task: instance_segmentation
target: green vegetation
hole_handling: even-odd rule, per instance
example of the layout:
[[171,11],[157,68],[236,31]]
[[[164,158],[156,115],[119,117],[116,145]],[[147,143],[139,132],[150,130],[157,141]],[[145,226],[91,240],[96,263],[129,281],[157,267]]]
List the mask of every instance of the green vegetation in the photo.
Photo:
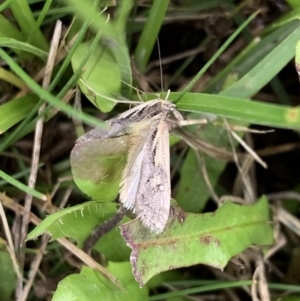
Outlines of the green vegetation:
[[[230,300],[299,300],[299,249],[300,223],[297,216],[299,208],[299,138],[300,120],[298,76],[300,72],[300,2],[288,0],[280,6],[277,2],[262,0],[259,5],[249,1],[205,0],[101,1],[5,0],[0,6],[0,76],[1,80],[0,127],[0,217],[3,227],[0,234],[0,301],[77,300],[187,300],[191,297]],[[172,131],[170,142],[172,193],[170,216],[165,230],[159,235],[151,233],[128,211],[120,222],[113,220],[120,214],[118,200],[119,187],[130,143],[127,135],[78,143],[74,141],[87,130],[96,126],[105,128],[105,121],[127,110],[134,102],[151,100],[159,97],[173,102],[186,119],[206,120],[205,124],[192,125]],[[94,245],[92,252],[85,252],[87,239],[99,225],[103,235]]]

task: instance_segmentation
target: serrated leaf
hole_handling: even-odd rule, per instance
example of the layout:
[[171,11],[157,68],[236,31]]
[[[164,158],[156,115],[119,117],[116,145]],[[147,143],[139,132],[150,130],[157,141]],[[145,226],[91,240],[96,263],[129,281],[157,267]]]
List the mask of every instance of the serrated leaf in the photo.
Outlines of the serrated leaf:
[[273,232],[269,220],[269,213],[268,202],[265,197],[253,205],[247,206],[238,205],[228,201],[221,207],[212,213],[199,214],[185,213],[178,206],[174,205],[171,207],[169,220],[164,232],[160,235],[150,233],[140,225],[138,220],[132,221],[121,226],[121,232],[127,244],[132,250],[130,258],[135,279],[143,286],[151,277],[163,271],[202,263],[223,269],[231,258],[249,247],[253,245],[263,246],[272,244],[273,240]]
[[[116,208],[115,204],[96,201],[92,201],[75,206],[63,209],[46,217],[35,229],[28,234],[27,240],[34,239],[43,234],[47,233],[51,235],[51,241],[62,237],[67,237],[76,241],[79,247],[81,247],[86,239],[95,228],[97,226],[107,220],[116,212]],[[107,260],[116,261],[121,261],[128,260],[130,252],[123,239],[118,228],[116,228],[103,236],[96,244],[94,248],[106,256]],[[125,217],[124,221],[129,221]]]
[[201,212],[205,206],[207,202],[209,193],[202,174],[197,158],[193,150],[189,150],[187,155],[184,161],[180,171],[180,180],[177,194],[176,199],[180,205],[185,211],[192,212]]
[[63,209],[46,217],[37,227],[28,234],[27,240],[34,239],[43,234],[46,233],[52,236],[51,241],[62,237],[67,237],[75,239],[80,244],[101,221],[107,219],[108,216],[113,214],[116,210],[115,204],[109,203],[104,203],[97,201],[91,201],[71,207]]
[[119,192],[119,185],[126,160],[128,145],[128,136],[122,136],[122,137],[103,139],[97,139],[76,144],[71,153],[71,165],[73,178],[77,186],[86,194],[91,197],[104,202],[112,201],[116,198]]
[[52,301],[80,301],[103,300],[125,301],[129,300],[134,301],[143,301],[148,299],[148,293],[146,288],[140,289],[133,277],[131,271],[131,266],[127,261],[122,263],[109,263],[108,268],[107,269],[120,280],[121,284],[125,289],[125,291],[117,290],[115,286],[106,278],[89,267],[83,267],[80,274],[74,274],[67,277],[60,282],[54,295]]
[[[98,51],[92,54],[85,65],[84,70],[80,79],[79,85],[82,92],[93,104],[103,112],[110,112],[116,103],[112,100],[108,100],[107,97],[114,99],[120,94],[121,84],[121,72],[119,66],[107,47],[99,46]],[[79,46],[72,57],[72,65],[74,70],[76,71],[81,63],[83,58],[88,53],[91,42],[87,42],[80,45]]]

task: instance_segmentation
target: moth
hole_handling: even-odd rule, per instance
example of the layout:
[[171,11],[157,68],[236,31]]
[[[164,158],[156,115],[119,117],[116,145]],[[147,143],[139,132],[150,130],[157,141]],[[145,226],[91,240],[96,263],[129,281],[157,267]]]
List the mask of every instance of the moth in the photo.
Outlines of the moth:
[[77,140],[78,144],[89,140],[111,138],[125,135],[129,135],[130,144],[127,158],[127,162],[122,174],[122,180],[120,184],[120,201],[124,208],[132,210],[141,221],[142,225],[152,232],[159,234],[164,230],[169,216],[171,193],[169,137],[169,129],[176,123],[180,123],[183,119],[182,115],[176,110],[175,105],[166,100],[156,99],[137,106],[107,121],[106,120],[107,128],[96,128],[88,132]]

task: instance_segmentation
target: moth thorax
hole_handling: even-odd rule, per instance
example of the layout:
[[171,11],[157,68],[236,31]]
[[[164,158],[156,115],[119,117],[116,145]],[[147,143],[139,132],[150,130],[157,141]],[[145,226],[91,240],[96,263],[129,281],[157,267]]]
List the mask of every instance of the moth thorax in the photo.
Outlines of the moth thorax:
[[167,101],[163,101],[162,106],[163,111],[167,112],[170,113],[168,112],[173,112],[175,109],[175,105],[172,103],[166,100]]
[[177,121],[183,120],[183,118],[182,116],[176,108],[176,105],[166,100],[164,101],[162,101],[162,110],[167,118],[171,113],[175,118]]

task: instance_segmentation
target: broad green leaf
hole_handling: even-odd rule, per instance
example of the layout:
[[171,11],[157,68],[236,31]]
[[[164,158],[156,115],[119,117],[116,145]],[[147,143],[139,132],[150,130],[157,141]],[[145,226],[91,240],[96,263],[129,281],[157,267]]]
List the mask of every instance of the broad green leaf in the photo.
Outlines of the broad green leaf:
[[[184,211],[197,213],[202,211],[204,208],[210,195],[210,193],[204,180],[202,171],[200,166],[201,162],[198,162],[197,158],[193,150],[189,150],[182,167],[180,171],[180,181],[176,198],[177,201],[184,210]],[[203,158],[207,172],[210,182],[213,188],[219,177],[219,166],[222,165],[225,167],[226,163],[215,159],[208,160],[210,159],[203,153]]]
[[[110,112],[116,103],[112,100],[108,100],[107,97],[114,99],[120,94],[121,86],[121,75],[119,66],[107,47],[98,47],[98,51],[93,53],[88,60],[85,66],[80,80],[79,85],[83,93],[97,108],[104,112]],[[81,63],[84,56],[89,52],[90,42],[87,42],[80,45],[76,50],[72,58],[72,65],[74,70],[76,71]]]
[[14,99],[0,106],[0,134],[4,133],[6,131],[28,115],[38,102],[38,97],[35,95],[31,94],[15,99]]
[[[97,226],[111,217],[116,211],[116,205],[111,203],[105,203],[97,201],[91,201],[79,205],[63,209],[46,217],[37,227],[28,234],[27,240],[34,239],[42,234],[47,233],[52,236],[51,241],[62,237],[67,237],[76,241],[79,247],[81,247],[86,239],[95,228]],[[102,237],[96,244],[95,249],[104,254],[108,260],[117,261],[123,261],[129,259],[129,250],[126,246],[124,241],[121,236],[119,229],[116,228]]]
[[[102,42],[102,47],[107,48],[111,52],[119,67],[120,72],[121,82],[126,83],[126,84],[122,86],[122,95],[126,97],[130,97],[131,91],[131,87],[132,79],[130,59],[128,49],[126,42],[126,34],[121,28],[121,24],[117,22],[116,25],[112,19],[112,18],[108,21],[106,14],[102,14],[88,1],[77,1],[67,0],[72,6],[75,12],[79,19],[85,20],[89,20],[90,27],[94,32],[103,34],[103,39],[99,42]],[[128,0],[126,4],[122,4],[122,12],[118,11],[122,15],[122,19],[127,16],[128,12],[128,8],[132,6],[132,0]],[[118,20],[123,23],[126,20]],[[113,80],[117,81],[116,76]]]
[[176,195],[176,199],[178,203],[183,209],[188,212],[201,212],[205,206],[208,198],[208,193],[198,161],[194,151],[189,150],[187,155],[180,170],[180,180],[177,194]]
[[128,136],[122,136],[122,137],[103,139],[97,139],[76,144],[71,153],[71,165],[73,177],[76,184],[82,191],[92,198],[105,202],[111,201],[115,199],[119,192],[119,186],[121,179],[122,172],[126,162],[128,143]]
[[1,301],[8,301],[12,300],[12,295],[14,290],[15,290],[17,282],[17,277],[15,273],[11,257],[6,247],[6,243],[0,238],[0,280],[1,278],[0,285],[0,296]]
[[171,206],[169,221],[166,228],[162,234],[158,235],[151,233],[146,229],[142,227],[139,220],[132,221],[121,226],[122,235],[126,241],[127,244],[132,250],[130,258],[135,278],[142,286],[152,277],[161,272],[176,268],[185,267],[201,263],[222,269],[226,266],[227,262],[233,257],[252,245],[265,246],[273,243],[273,232],[270,224],[268,202],[264,196],[262,199],[253,205],[245,206],[237,205],[231,202],[227,202],[213,213],[198,214],[186,213],[176,205]]
[[103,276],[92,269],[84,266],[79,274],[73,274],[68,276],[60,282],[54,295],[52,301],[95,301],[102,300],[125,301],[143,301],[148,300],[148,292],[146,288],[141,289],[138,284],[133,278],[131,270],[131,266],[129,262],[124,262],[122,263],[109,263],[107,268],[112,274],[118,278],[125,290],[123,291],[117,288],[108,280]]
[[8,65],[11,69],[14,72],[27,84],[30,89],[34,92],[41,98],[46,101],[57,109],[59,109],[69,115],[79,119],[91,125],[96,126],[102,126],[98,119],[92,117],[82,112],[80,112],[71,106],[66,104],[58,98],[54,96],[48,91],[44,89],[21,68],[1,47],[0,49],[0,57],[5,60]]

